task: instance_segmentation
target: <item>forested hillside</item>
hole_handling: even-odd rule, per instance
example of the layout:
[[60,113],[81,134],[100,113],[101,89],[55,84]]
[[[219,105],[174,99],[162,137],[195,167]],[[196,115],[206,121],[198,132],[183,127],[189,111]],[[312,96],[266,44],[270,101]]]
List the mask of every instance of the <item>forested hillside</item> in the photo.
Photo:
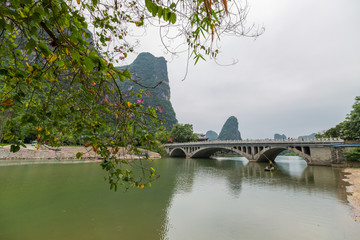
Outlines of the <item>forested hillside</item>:
[[120,88],[124,90],[124,93],[132,91],[138,92],[142,89],[144,89],[142,96],[144,107],[152,106],[161,110],[158,113],[158,117],[164,120],[164,126],[169,130],[171,130],[172,126],[177,123],[176,115],[174,110],[170,101],[170,90],[166,60],[162,57],[155,57],[149,53],[140,53],[132,64],[125,66],[117,67],[117,69],[122,70],[128,69],[132,75],[132,81],[119,82]]

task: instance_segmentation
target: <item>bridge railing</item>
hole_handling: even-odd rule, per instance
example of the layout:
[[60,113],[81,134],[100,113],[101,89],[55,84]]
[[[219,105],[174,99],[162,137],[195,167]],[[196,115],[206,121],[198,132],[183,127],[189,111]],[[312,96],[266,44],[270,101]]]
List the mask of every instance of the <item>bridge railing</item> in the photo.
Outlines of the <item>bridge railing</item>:
[[264,143],[268,144],[285,143],[283,144],[290,143],[295,143],[302,144],[306,143],[311,144],[333,144],[337,143],[337,144],[345,142],[343,141],[345,140],[338,138],[313,138],[315,139],[303,138],[297,139],[293,138],[289,138],[287,139],[258,139],[236,140],[217,140],[201,142],[194,142],[176,143],[164,144],[164,146],[168,146],[185,145],[189,146],[190,145],[205,145],[222,144],[226,143],[231,144],[251,144]]

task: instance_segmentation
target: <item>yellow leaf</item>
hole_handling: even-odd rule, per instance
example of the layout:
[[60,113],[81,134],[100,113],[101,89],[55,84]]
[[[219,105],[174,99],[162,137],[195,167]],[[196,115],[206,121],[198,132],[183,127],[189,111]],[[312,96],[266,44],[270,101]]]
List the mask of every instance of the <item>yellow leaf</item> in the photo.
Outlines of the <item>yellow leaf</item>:
[[66,49],[66,54],[69,55],[69,51],[66,47],[65,51]]
[[39,126],[37,126],[36,129],[37,131],[41,131],[42,128]]
[[143,189],[144,188],[144,184],[141,184],[140,188]]
[[3,105],[10,106],[14,105],[13,100],[10,98],[9,98],[5,100],[0,104]]
[[77,3],[80,4],[80,0],[77,0]]
[[40,138],[40,134],[38,134],[37,136],[38,140]]
[[28,68],[28,69],[31,73],[33,71],[33,67],[28,64],[28,62],[26,62],[26,64]]
[[119,150],[119,148],[115,148],[112,153],[112,154],[116,154]]
[[48,60],[50,63],[54,62],[57,58],[57,56],[56,55],[52,55]]
[[52,82],[56,80],[57,79],[53,78],[48,81]]
[[[37,150],[39,150],[41,145],[42,144],[38,143]],[[38,139],[40,136],[41,135],[38,135]]]
[[55,141],[59,140],[58,139],[55,135],[54,140]]
[[26,84],[29,84],[33,81],[29,78],[26,78],[25,81]]
[[93,149],[95,153],[97,150],[97,146],[93,145]]
[[128,107],[130,108],[132,104],[129,102],[127,102]]
[[28,107],[28,105],[30,104],[26,103],[26,107]]

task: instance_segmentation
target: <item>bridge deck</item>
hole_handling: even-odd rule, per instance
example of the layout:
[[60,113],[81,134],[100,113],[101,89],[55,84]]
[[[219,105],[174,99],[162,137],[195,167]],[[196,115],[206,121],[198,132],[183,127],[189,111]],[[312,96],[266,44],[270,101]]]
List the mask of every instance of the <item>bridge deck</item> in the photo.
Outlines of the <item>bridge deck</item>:
[[344,144],[344,140],[337,138],[326,138],[324,139],[296,139],[274,140],[270,139],[248,140],[224,140],[218,141],[220,140],[201,142],[194,142],[178,143],[164,144],[165,147],[176,147],[203,146],[207,146],[222,145],[220,146],[229,145],[240,145],[244,146],[265,145],[272,145],[270,146],[279,145],[295,146],[294,145],[300,146],[307,145],[305,146],[313,145],[317,145],[321,146],[328,145],[333,145]]
[[207,158],[219,150],[228,150],[239,153],[250,161],[272,161],[284,150],[290,150],[296,153],[305,160],[308,164],[317,165],[329,165],[337,163],[341,163],[344,159],[343,150],[347,148],[360,147],[360,143],[347,143],[343,140],[338,138],[327,138],[325,139],[294,139],[274,140],[268,139],[233,141],[235,140],[221,141],[194,142],[163,144],[170,157]]

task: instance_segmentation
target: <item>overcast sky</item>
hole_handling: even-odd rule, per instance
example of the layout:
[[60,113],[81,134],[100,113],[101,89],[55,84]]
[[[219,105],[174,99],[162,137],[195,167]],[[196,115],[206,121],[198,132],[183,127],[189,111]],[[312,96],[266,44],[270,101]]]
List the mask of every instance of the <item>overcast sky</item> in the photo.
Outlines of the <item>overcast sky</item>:
[[241,134],[243,139],[273,138],[275,133],[284,134],[288,137],[296,137],[309,134],[330,128],[343,121],[352,108],[355,96],[360,95],[360,0],[304,0],[300,1],[288,0],[249,0],[250,10],[247,22],[262,25],[267,29],[258,39],[225,37],[221,39],[221,53],[217,60],[224,64],[230,63],[235,59],[239,63],[231,66],[219,66],[213,61],[199,62],[196,66],[190,65],[187,78],[182,82],[186,68],[186,55],[181,55],[175,59],[170,55],[164,55],[164,50],[159,40],[150,33],[141,40],[141,46],[135,50],[138,52],[147,51],[158,57],[163,55],[168,61],[168,69],[171,91],[171,101],[179,122],[193,124],[194,132],[205,133],[210,129],[219,133],[226,119],[231,116],[237,117]]

